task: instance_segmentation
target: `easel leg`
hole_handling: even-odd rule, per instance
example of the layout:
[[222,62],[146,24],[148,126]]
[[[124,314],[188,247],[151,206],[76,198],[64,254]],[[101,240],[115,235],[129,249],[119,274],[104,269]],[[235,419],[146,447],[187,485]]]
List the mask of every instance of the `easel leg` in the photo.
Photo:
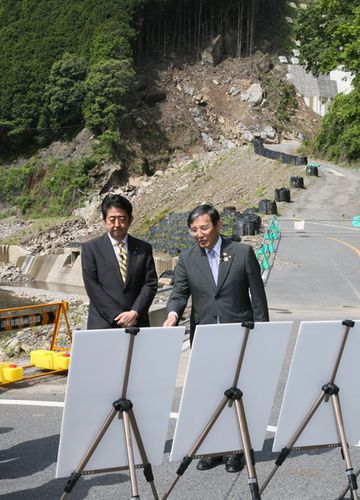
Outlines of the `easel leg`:
[[248,476],[248,482],[253,500],[261,500],[256,472],[255,467],[253,463],[251,451],[251,447],[249,433],[245,413],[242,399],[236,399],[235,403],[238,419],[240,430],[241,437],[244,449],[244,453]]
[[228,401],[228,397],[224,397],[219,405],[208,422],[205,428],[191,450],[190,451],[187,456],[184,457],[177,471],[177,476],[170,488],[165,494],[162,498],[162,500],[166,500],[180,478],[184,473],[188,467],[191,463],[196,452],[203,442],[218,418],[222,411],[225,407]]
[[[348,485],[342,492],[338,498],[337,500],[344,500],[345,495],[346,495],[350,488]],[[360,469],[358,469],[358,471],[357,471],[355,476],[357,479],[360,474]]]
[[122,416],[124,423],[124,430],[126,442],[127,453],[129,468],[130,477],[132,494],[131,499],[139,499],[137,480],[136,476],[133,449],[131,435],[130,422],[128,412],[123,412]]
[[129,416],[130,422],[132,426],[137,443],[144,467],[144,474],[146,479],[149,483],[151,487],[153,494],[155,500],[159,500],[159,499],[154,483],[154,479],[151,464],[149,463],[140,433],[136,420],[133,410],[129,410]]
[[262,494],[265,489],[276,472],[285,460],[289,454],[293,446],[320,405],[325,398],[326,395],[324,391],[322,391],[318,398],[302,422],[297,430],[290,439],[286,446],[281,451],[278,457],[272,470],[265,480],[264,483],[260,489],[260,494]]
[[338,393],[338,389],[331,397],[334,409],[336,419],[337,427],[340,438],[342,450],[344,458],[346,465],[346,473],[348,477],[350,492],[351,490],[351,495],[354,500],[358,499],[357,491],[358,486],[357,485],[356,476],[353,469],[345,433],[344,425]]
[[105,421],[102,427],[98,433],[88,451],[78,467],[72,474],[65,487],[64,492],[60,500],[63,500],[68,493],[70,493],[73,488],[80,477],[83,470],[90,459],[96,448],[109,427],[115,416],[117,412],[115,409],[112,409]]

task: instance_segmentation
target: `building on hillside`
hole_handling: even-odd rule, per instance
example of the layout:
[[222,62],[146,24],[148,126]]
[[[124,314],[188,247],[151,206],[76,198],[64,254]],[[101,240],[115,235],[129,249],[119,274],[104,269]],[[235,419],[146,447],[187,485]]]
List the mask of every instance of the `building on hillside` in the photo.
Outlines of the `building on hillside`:
[[288,80],[292,82],[298,93],[302,95],[307,106],[311,108],[315,112],[321,116],[325,115],[333,98],[339,93],[347,93],[351,91],[352,87],[352,81],[353,77],[351,74],[340,69],[333,71],[328,75],[322,75],[316,77],[309,73],[301,66],[297,64],[288,65],[288,72],[287,76]]

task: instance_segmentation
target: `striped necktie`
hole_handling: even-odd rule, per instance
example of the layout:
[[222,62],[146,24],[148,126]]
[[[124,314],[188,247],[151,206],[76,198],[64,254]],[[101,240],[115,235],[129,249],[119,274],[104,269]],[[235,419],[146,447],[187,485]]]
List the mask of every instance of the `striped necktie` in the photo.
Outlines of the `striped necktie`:
[[124,284],[126,280],[127,268],[127,254],[124,242],[120,242],[119,245],[119,263],[120,271]]

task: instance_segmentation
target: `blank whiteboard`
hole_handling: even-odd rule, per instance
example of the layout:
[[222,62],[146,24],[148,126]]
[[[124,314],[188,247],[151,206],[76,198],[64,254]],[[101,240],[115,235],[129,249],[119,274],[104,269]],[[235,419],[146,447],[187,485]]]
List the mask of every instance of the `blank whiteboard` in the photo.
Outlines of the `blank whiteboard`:
[[[330,381],[339,351],[346,327],[339,321],[301,322],[285,390],[273,447],[273,451],[279,451],[286,446],[303,421],[306,415],[320,395],[322,386]],[[356,321],[355,326],[350,329],[338,371],[334,382],[339,388],[339,398],[342,410],[346,435],[349,444],[355,444],[359,441],[360,429],[360,402],[359,393],[360,367],[359,359],[360,347],[360,321]],[[339,443],[332,401],[322,402],[293,447],[316,446]]]
[[[224,392],[233,385],[234,378],[246,329],[239,323],[231,324],[203,325],[197,326],[185,380],[183,392],[170,460],[174,461],[179,460],[189,453],[224,396]],[[273,401],[284,356],[293,322],[274,322],[272,323],[255,323],[255,328],[250,333],[237,387],[243,392],[243,402],[248,425],[252,448],[256,451],[262,449]],[[243,448],[234,404],[231,408],[227,405],[224,409],[196,454],[201,455],[239,450]]]
[[[67,476],[77,469],[112,409],[112,403],[121,397],[128,347],[131,335],[123,329],[75,331],[73,341],[61,432],[56,474],[56,478]],[[149,462],[155,465],[161,464],[168,426],[172,400],[185,327],[171,328],[141,328],[135,339],[126,398],[132,400],[134,413]],[[92,456],[84,470],[95,470],[119,467],[128,467],[123,421],[116,415]],[[143,464],[134,435],[132,436],[135,464]]]

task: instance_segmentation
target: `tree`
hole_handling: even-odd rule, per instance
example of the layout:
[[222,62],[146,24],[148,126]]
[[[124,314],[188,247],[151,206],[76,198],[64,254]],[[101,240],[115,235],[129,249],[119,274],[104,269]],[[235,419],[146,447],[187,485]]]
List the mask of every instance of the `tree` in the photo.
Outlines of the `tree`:
[[326,73],[340,65],[344,66],[348,70],[359,74],[360,66],[360,6],[358,0],[315,0],[310,3],[308,8],[299,15],[299,25],[297,36],[301,43],[301,53],[307,67],[313,74]]
[[39,124],[39,134],[43,129],[50,128],[53,134],[57,134],[62,130],[80,127],[83,123],[82,107],[85,94],[85,89],[84,84],[87,68],[86,62],[84,58],[66,52],[59,60],[54,63],[51,69],[48,83],[45,88],[44,100],[44,104]]
[[107,129],[116,130],[121,115],[125,108],[125,97],[129,92],[135,76],[131,59],[120,60],[112,59],[108,59],[99,62],[91,67],[87,78],[85,82],[86,95],[84,105],[85,125],[97,133],[102,133]]
[[339,66],[353,73],[353,91],[347,95],[338,95],[334,100],[327,114],[322,121],[319,133],[312,144],[315,150],[336,161],[357,161],[360,157],[360,12],[359,0],[314,0],[299,18],[299,28],[297,36],[301,43],[301,53],[307,68],[314,74],[327,73]]

